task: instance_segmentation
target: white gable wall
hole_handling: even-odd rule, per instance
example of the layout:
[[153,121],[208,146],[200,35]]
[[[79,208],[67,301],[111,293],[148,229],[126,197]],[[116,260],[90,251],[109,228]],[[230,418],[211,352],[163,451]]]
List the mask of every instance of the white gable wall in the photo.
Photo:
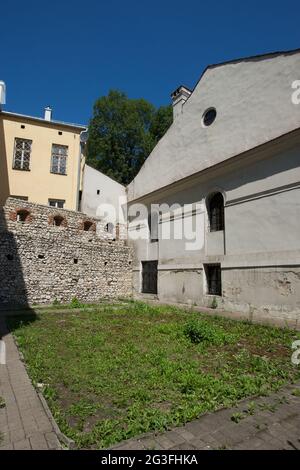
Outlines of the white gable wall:
[[[178,117],[150,155],[136,177],[128,188],[129,201],[139,198],[149,193],[271,140],[300,126],[300,105],[293,104],[291,98],[293,90],[291,86],[293,81],[299,79],[300,69],[300,52],[284,54],[267,58],[250,59],[222,65],[207,69],[190,97],[183,107],[182,115]],[[217,111],[217,118],[211,126],[204,128],[201,123],[203,112],[210,107],[215,107]]]

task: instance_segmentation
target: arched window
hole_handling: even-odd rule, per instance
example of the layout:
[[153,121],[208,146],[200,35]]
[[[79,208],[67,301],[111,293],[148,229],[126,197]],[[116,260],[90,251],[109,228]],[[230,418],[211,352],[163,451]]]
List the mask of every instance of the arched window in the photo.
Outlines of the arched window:
[[31,213],[27,210],[25,209],[21,209],[17,211],[17,221],[20,222],[24,222],[28,221],[30,214]]
[[62,226],[64,222],[64,218],[62,216],[58,215],[57,215],[53,217],[53,225],[58,227]]
[[114,229],[114,225],[111,223],[107,223],[105,227],[105,231],[111,234],[113,234]]
[[90,221],[85,221],[83,225],[83,230],[86,231],[94,231],[95,227],[94,229],[94,223]]
[[224,202],[223,195],[219,192],[212,195],[208,200],[208,211],[210,231],[211,232],[219,231],[224,230]]

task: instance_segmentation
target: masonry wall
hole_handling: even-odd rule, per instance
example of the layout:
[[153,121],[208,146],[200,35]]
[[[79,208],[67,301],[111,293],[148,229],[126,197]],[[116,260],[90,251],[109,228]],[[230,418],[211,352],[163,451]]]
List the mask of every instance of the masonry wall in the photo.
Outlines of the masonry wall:
[[[131,249],[121,240],[116,240],[113,235],[106,232],[101,221],[87,216],[81,213],[47,207],[9,198],[3,209],[3,213],[0,219],[0,304],[28,304],[51,303],[55,300],[62,302],[69,302],[74,296],[80,300],[91,302],[106,298],[130,297],[132,284]],[[17,221],[20,217],[20,211],[26,211],[26,221]],[[56,216],[62,218],[60,226],[55,225]]]

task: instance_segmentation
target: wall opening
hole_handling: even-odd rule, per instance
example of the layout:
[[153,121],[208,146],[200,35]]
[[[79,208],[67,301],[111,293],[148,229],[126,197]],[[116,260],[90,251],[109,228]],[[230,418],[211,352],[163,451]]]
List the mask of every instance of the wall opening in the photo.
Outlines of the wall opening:
[[64,220],[63,216],[57,215],[53,217],[53,225],[59,227],[63,226]]
[[90,221],[85,221],[83,225],[83,230],[86,231],[94,231],[94,223]]
[[154,261],[142,261],[142,293],[158,294],[157,293],[157,281],[158,265],[158,261],[156,260]]
[[204,267],[206,278],[207,294],[221,296],[222,294],[221,270],[221,265],[219,264],[205,264]]
[[224,230],[224,202],[223,195],[219,192],[218,192],[208,197],[207,206],[208,215],[209,221],[209,228],[210,232],[214,232]]
[[105,227],[105,231],[110,234],[113,234],[114,229],[114,225],[111,223],[107,223]]
[[29,220],[30,212],[28,210],[24,209],[21,209],[17,211],[17,222],[23,222],[23,223],[28,221]]

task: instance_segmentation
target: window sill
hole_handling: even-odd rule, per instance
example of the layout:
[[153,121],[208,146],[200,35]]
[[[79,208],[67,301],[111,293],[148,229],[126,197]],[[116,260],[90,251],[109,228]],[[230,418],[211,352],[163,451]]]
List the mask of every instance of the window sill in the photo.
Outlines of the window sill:
[[18,168],[13,167],[13,170],[19,171],[30,172],[31,170],[30,169],[26,169]]
[[51,174],[61,176],[67,176],[67,173],[59,173],[51,171],[50,172]]

